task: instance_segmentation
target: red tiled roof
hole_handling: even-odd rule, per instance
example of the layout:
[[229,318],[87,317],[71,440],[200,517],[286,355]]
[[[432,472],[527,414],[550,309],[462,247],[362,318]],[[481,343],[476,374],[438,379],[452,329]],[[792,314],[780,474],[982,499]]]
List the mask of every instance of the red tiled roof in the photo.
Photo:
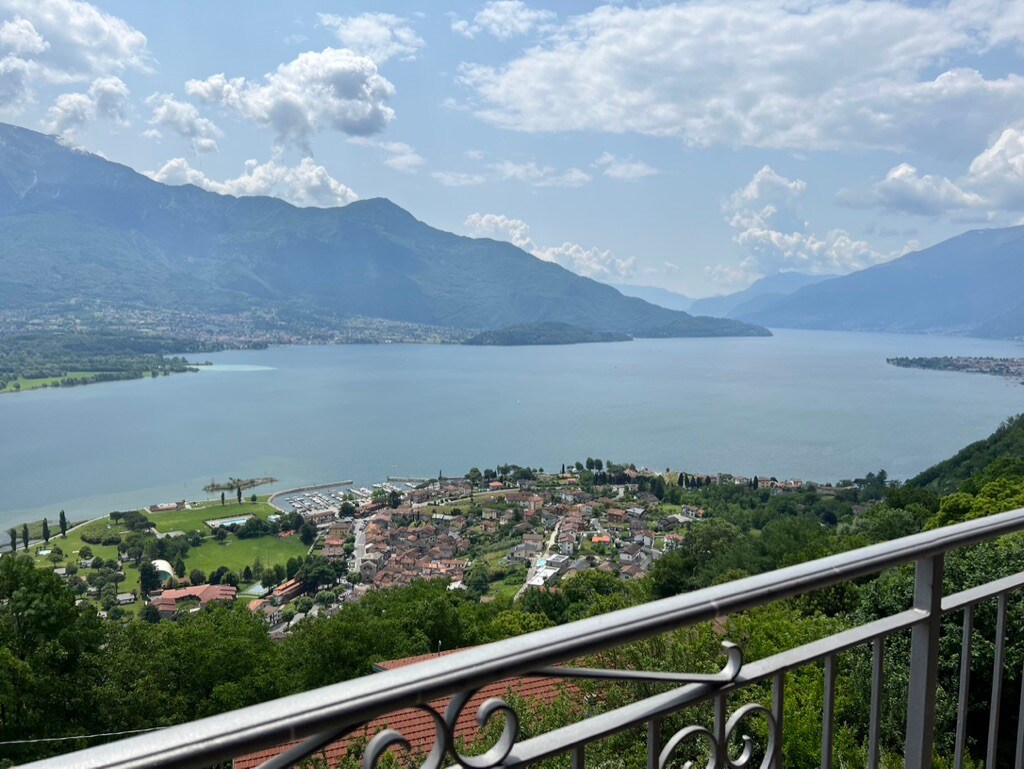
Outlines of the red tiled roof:
[[[551,703],[566,686],[561,679],[550,677],[515,677],[489,684],[478,691],[467,703],[456,722],[455,737],[470,743],[480,735],[476,719],[477,710],[484,701],[493,697],[504,698],[510,691],[518,697],[542,704]],[[414,755],[425,755],[431,748],[435,734],[434,721],[425,711],[410,708],[394,712],[370,722],[348,736],[329,745],[321,754],[333,768],[344,755],[351,741],[358,739],[367,741],[385,728],[397,730],[409,740]],[[292,742],[237,758],[233,762],[234,769],[253,769],[297,743]],[[374,667],[376,671],[390,670],[434,659],[440,654],[428,654],[378,663]],[[451,698],[447,696],[429,702],[430,706],[443,716]],[[459,650],[452,650],[439,653],[445,655]]]

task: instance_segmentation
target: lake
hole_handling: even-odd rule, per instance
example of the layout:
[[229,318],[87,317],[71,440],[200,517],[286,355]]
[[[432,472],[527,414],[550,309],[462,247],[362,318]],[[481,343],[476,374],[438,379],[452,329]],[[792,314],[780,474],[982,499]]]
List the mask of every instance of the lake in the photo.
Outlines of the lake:
[[1024,410],[1024,386],[994,377],[896,368],[885,363],[885,357],[948,355],[1023,356],[1024,344],[963,338],[782,330],[772,338],[637,340],[631,343],[511,348],[411,345],[287,347],[196,356],[216,364],[200,373],[0,396],[0,528],[65,510],[73,521],[119,509],[182,499],[207,498],[201,487],[213,479],[273,475],[281,480],[274,488],[351,479],[365,486],[389,476],[436,476],[509,462],[550,469],[591,456],[663,468],[833,481],[884,468],[895,478],[906,478],[992,432],[1004,418]]

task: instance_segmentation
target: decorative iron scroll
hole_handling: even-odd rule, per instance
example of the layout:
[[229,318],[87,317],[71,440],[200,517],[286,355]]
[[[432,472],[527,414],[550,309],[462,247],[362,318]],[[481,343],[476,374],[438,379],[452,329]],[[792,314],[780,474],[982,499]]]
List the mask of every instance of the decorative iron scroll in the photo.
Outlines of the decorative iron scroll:
[[[506,716],[502,733],[495,745],[479,756],[466,756],[459,753],[456,746],[455,727],[460,715],[477,690],[469,690],[453,696],[443,716],[427,705],[416,706],[429,714],[434,722],[435,733],[432,748],[420,769],[441,769],[447,754],[459,765],[471,769],[491,769],[502,764],[513,748],[519,731],[519,719],[513,708],[501,698],[490,698],[484,701],[477,710],[476,719],[481,728],[485,726],[493,715],[500,711]],[[362,762],[363,769],[374,769],[387,750],[393,746],[412,747],[405,736],[396,730],[386,729],[377,734],[367,745]]]
[[[658,765],[660,769],[665,769],[676,751],[687,741],[698,741],[702,739],[707,742],[710,749],[710,757],[703,769],[741,769],[748,766],[754,755],[755,745],[753,738],[745,734],[740,735],[743,745],[742,753],[736,757],[729,756],[729,748],[735,731],[743,720],[753,714],[763,715],[767,721],[768,731],[768,739],[760,769],[768,769],[771,765],[777,748],[776,741],[776,724],[772,713],[761,704],[749,703],[738,709],[726,723],[721,742],[706,728],[698,726],[688,726],[676,733],[666,744],[659,757]],[[691,760],[683,765],[685,769],[694,769],[695,765]]]

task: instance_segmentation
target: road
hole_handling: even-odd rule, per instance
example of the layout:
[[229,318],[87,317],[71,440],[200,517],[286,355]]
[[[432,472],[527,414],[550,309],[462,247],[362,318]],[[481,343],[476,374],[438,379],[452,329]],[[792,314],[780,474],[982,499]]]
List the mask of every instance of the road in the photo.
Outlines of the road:
[[551,549],[553,548],[557,539],[563,519],[559,519],[555,525],[547,542],[544,550],[538,557],[533,560],[528,572],[524,585],[518,591],[514,598],[514,602],[518,602],[522,597],[526,590],[529,582],[539,571],[541,567],[539,565],[541,561],[546,561],[550,554]]

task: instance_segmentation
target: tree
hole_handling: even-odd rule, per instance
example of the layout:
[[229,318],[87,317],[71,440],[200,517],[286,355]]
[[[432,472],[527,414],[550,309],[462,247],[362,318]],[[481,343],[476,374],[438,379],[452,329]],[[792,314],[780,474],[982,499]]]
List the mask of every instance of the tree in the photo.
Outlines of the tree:
[[45,517],[42,522],[42,534],[45,544],[48,544],[50,536],[50,531],[47,519]]
[[147,603],[142,613],[142,619],[146,622],[152,624],[157,624],[160,620],[159,610],[151,603]]
[[80,560],[87,560],[93,558],[93,552],[89,545],[83,545],[79,551],[79,556]]
[[310,546],[314,543],[317,537],[317,531],[315,526],[307,522],[302,525],[299,531],[300,538],[303,544]]
[[201,569],[195,568],[189,574],[189,580],[192,585],[198,585],[206,583],[206,575]]
[[150,560],[144,560],[140,566],[140,589],[143,594],[147,595],[160,588],[161,584],[158,572]]
[[243,570],[242,575],[242,581],[248,583],[253,582],[253,569],[248,565],[246,565]]
[[17,547],[17,532],[16,528],[12,527],[8,532],[10,537],[11,548],[11,552],[15,554]]
[[402,496],[400,492],[396,490],[392,490],[388,492],[388,506],[393,509],[398,507],[401,502]]
[[23,545],[23,550],[28,550],[29,544],[29,529],[27,523],[23,523],[21,532]]
[[241,485],[236,486],[237,496],[237,500],[238,504],[242,504],[242,492]]
[[225,494],[222,490],[221,495],[221,506],[225,505],[226,499]]
[[180,557],[175,561],[174,568],[175,576],[180,579],[185,577],[186,571],[186,566],[182,558]]
[[251,503],[256,503],[257,501],[257,495],[256,493],[252,493],[250,499]]
[[62,508],[59,514],[59,524],[61,532],[62,537],[66,538],[68,524],[65,512]]
[[219,526],[214,535],[217,540],[223,542],[227,538],[228,532],[223,526]]

